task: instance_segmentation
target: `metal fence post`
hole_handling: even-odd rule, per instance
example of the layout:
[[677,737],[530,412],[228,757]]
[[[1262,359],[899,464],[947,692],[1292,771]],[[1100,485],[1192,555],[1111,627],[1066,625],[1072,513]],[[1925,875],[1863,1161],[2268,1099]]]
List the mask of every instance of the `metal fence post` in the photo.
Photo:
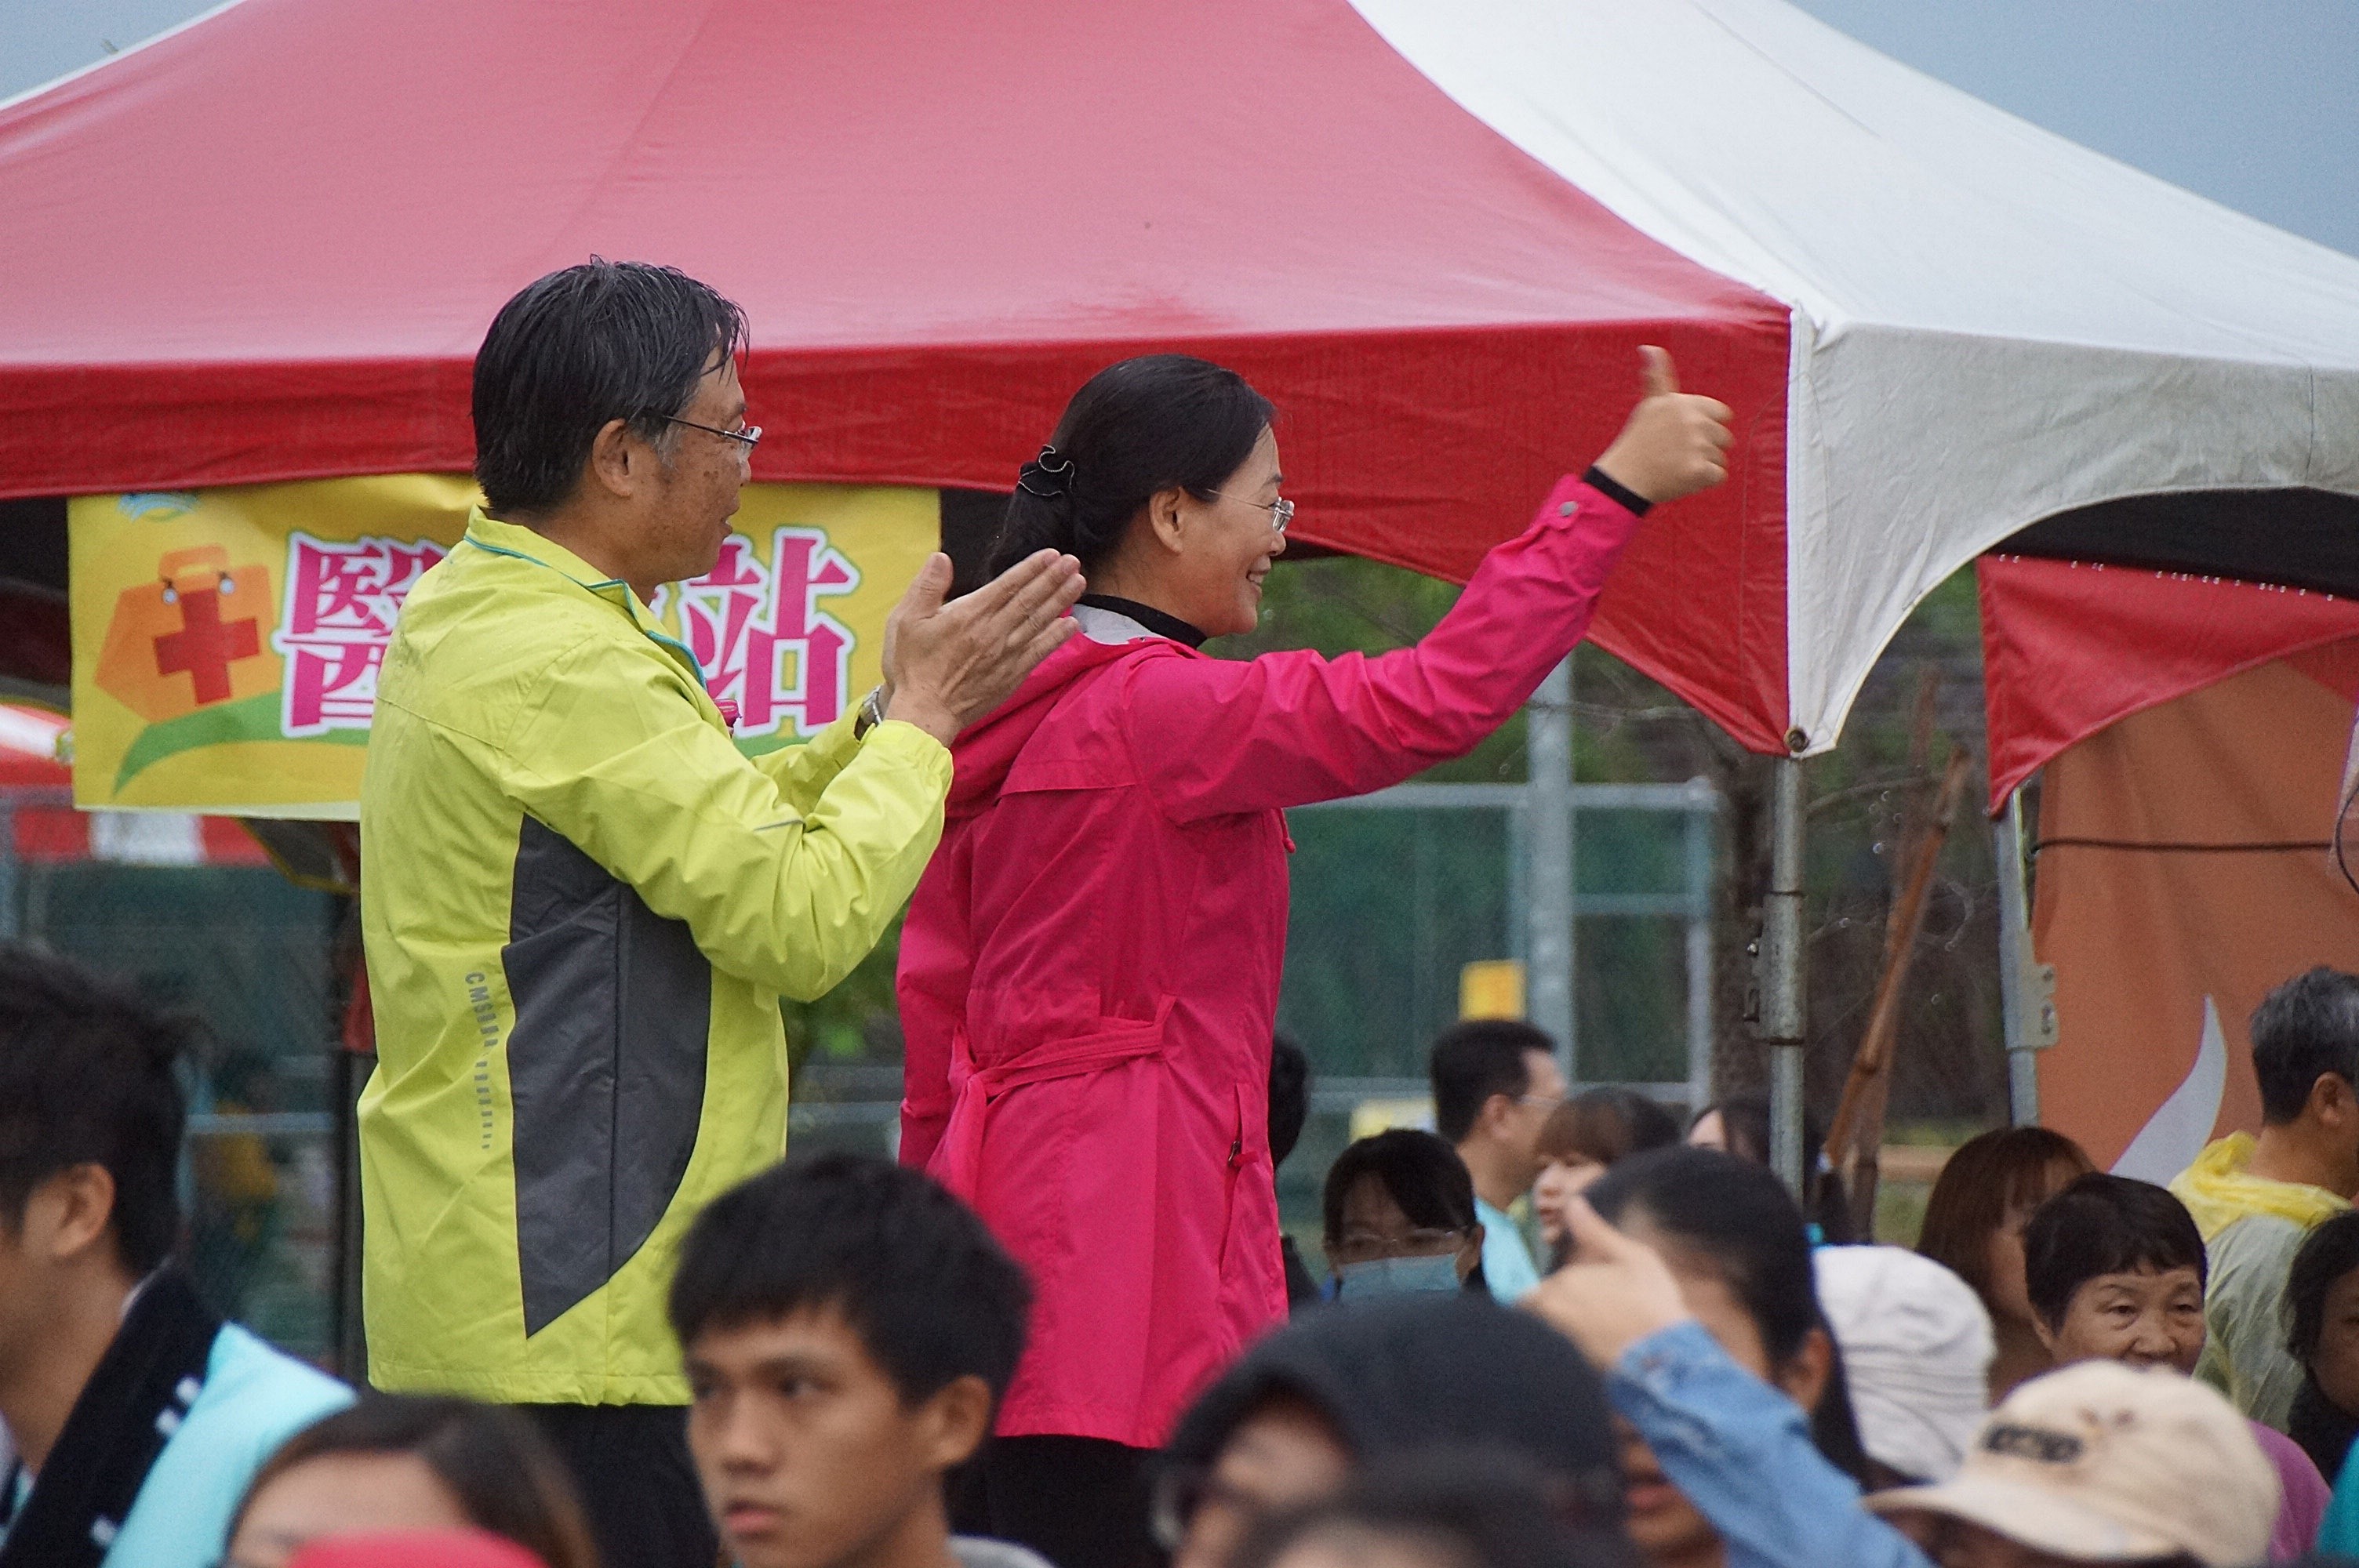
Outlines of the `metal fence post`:
[[1546,676],[1527,707],[1527,841],[1529,848],[1527,1011],[1529,1022],[1559,1042],[1560,1064],[1569,1083],[1577,1077],[1573,993],[1573,861],[1572,858],[1571,662],[1570,656]]
[[[1686,889],[1690,906],[1686,925],[1688,1099],[1691,1117],[1711,1102],[1713,1043],[1712,880],[1713,813],[1701,803],[1688,812],[1685,829]],[[1690,787],[1705,800],[1712,799],[1707,787],[1693,780]]]
[[2000,932],[1999,957],[2003,1020],[2008,1066],[2010,1124],[2017,1126],[2038,1125],[2039,1118],[2036,1053],[2041,1043],[2032,1026],[2027,981],[2032,959],[2023,851],[2020,789],[2010,792],[1995,830],[1999,892]]
[[1769,888],[1765,898],[1759,977],[1761,1030],[1770,1054],[1771,1168],[1798,1195],[1802,1194],[1807,1152],[1804,1148],[1805,958],[1802,920],[1805,822],[1801,761],[1790,756],[1776,761],[1772,807],[1772,860]]

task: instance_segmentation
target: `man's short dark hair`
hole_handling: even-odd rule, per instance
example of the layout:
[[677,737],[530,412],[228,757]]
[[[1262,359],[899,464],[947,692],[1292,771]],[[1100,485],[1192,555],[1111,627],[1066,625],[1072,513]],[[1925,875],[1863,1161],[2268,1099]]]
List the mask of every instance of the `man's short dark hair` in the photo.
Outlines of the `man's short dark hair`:
[[1452,1144],[1465,1141],[1489,1098],[1498,1093],[1518,1098],[1530,1088],[1529,1052],[1553,1055],[1556,1043],[1544,1032],[1527,1023],[1508,1020],[1464,1021],[1443,1032],[1432,1044],[1430,1062],[1437,1131]]
[[2089,1173],[2068,1184],[2032,1213],[2024,1230],[2027,1297],[2038,1315],[2051,1330],[2061,1325],[2073,1296],[2086,1282],[2104,1275],[2192,1268],[2200,1283],[2208,1281],[2207,1254],[2197,1225],[2179,1199],[2160,1185],[2103,1173]]
[[2282,1125],[2298,1119],[2318,1078],[2332,1073],[2359,1087],[2359,978],[2321,965],[2281,983],[2267,994],[2251,1016],[2248,1031],[2266,1124]]
[[1419,1563],[1429,1568],[1636,1568],[1643,1561],[1617,1519],[1598,1518],[1570,1501],[1565,1485],[1512,1450],[1480,1447],[1441,1448],[1379,1460],[1351,1478],[1340,1494],[1303,1509],[1272,1515],[1245,1539],[1232,1560],[1235,1568],[1271,1568],[1302,1544],[1323,1540],[1346,1559],[1365,1553],[1372,1538],[1394,1547],[1386,1559]]
[[175,1066],[192,1040],[193,1025],[156,1009],[133,989],[35,946],[0,944],[0,1217],[12,1231],[20,1228],[33,1190],[64,1170],[89,1163],[104,1167],[115,1185],[112,1220],[117,1256],[129,1273],[144,1277],[170,1254],[180,1228],[177,1171],[186,1120],[186,1100]]
[[473,363],[473,414],[477,450],[475,473],[493,514],[541,512],[558,506],[574,492],[599,431],[612,420],[624,419],[648,440],[668,442],[673,429],[665,417],[682,413],[714,359],[734,357],[745,345],[747,330],[743,310],[712,288],[674,268],[597,259],[539,277],[510,299],[495,316]]
[[842,1314],[908,1405],[918,1403],[962,1376],[980,1376],[996,1398],[1005,1391],[1022,1353],[1032,1292],[1024,1272],[972,1211],[929,1176],[875,1157],[830,1153],[774,1168],[717,1197],[698,1217],[685,1238],[669,1300],[672,1327],[686,1350],[703,1334],[831,1308]]
[[1282,1164],[1298,1142],[1308,1117],[1310,1065],[1305,1051],[1287,1034],[1279,1031],[1273,1038],[1268,1098],[1268,1139],[1273,1169]]

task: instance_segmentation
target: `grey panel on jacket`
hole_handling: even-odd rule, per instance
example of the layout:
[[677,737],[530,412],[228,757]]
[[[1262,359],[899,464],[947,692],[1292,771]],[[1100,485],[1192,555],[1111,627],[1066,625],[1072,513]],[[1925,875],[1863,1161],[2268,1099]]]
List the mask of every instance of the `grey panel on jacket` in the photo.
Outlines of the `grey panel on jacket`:
[[557,832],[527,816],[522,823],[514,871],[510,940],[501,957],[516,1015],[506,1051],[514,1111],[513,1152],[525,1329],[531,1336],[602,1287],[647,1239],[679,1187],[693,1152],[702,1106],[711,1006],[711,969],[685,923],[656,915],[636,893]]

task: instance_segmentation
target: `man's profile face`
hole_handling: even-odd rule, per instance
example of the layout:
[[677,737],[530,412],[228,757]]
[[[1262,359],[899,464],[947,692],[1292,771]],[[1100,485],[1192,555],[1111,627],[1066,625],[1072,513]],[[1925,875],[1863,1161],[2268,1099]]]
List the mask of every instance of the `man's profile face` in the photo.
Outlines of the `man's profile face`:
[[938,1530],[942,1471],[971,1454],[983,1434],[979,1419],[971,1433],[947,1432],[942,1407],[956,1386],[906,1406],[897,1389],[841,1313],[831,1306],[773,1319],[706,1329],[688,1346],[685,1361],[692,1395],[688,1437],[709,1507],[729,1550],[745,1568],[823,1568],[864,1554],[898,1530],[932,1518]]
[[1536,1178],[1541,1162],[1537,1150],[1539,1134],[1549,1116],[1568,1097],[1567,1081],[1551,1053],[1529,1049],[1523,1054],[1527,1077],[1526,1092],[1516,1099],[1511,1123],[1517,1153],[1527,1162]]
[[644,541],[646,565],[628,575],[633,582],[680,581],[703,576],[714,567],[750,470],[747,450],[742,443],[711,432],[743,428],[747,406],[734,362],[716,353],[678,418],[688,423],[667,426],[669,461],[662,464],[650,501]]

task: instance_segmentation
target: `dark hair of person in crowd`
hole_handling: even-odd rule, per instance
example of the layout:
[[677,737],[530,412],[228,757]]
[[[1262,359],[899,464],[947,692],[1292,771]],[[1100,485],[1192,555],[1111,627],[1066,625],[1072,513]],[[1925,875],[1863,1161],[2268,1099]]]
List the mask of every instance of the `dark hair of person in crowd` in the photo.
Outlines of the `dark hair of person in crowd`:
[[2321,966],[2286,980],[2271,990],[2251,1015],[2248,1031],[2266,1123],[2280,1126],[2299,1119],[2319,1077],[2332,1074],[2359,1087],[2359,977]]
[[920,1402],[963,1376],[983,1379],[995,1399],[1005,1393],[1024,1347],[1032,1290],[1023,1271],[965,1206],[925,1174],[883,1160],[844,1152],[777,1166],[747,1181],[706,1206],[685,1237],[669,1299],[671,1323],[681,1347],[691,1350],[703,1332],[782,1319],[807,1311],[838,1311],[908,1404]]
[[[1602,1568],[1600,1552],[1570,1528],[1551,1501],[1550,1479],[1526,1458],[1511,1452],[1473,1447],[1375,1462],[1352,1479],[1342,1493],[1325,1501],[1272,1518],[1245,1540],[1229,1568],[1337,1568],[1340,1564],[1377,1563],[1402,1568]],[[1612,1562],[1632,1561],[1625,1549],[1605,1554]]]
[[679,427],[670,421],[689,405],[704,373],[744,350],[747,325],[739,307],[673,267],[594,259],[543,276],[512,297],[495,316],[473,363],[473,416],[477,450],[475,474],[491,513],[510,520],[559,507],[574,491],[599,431],[618,418],[667,454]]
[[1190,355],[1162,353],[1128,358],[1097,373],[1072,396],[1040,461],[1027,466],[1008,503],[985,570],[995,576],[1043,547],[1074,556],[1092,574],[1115,551],[1152,496],[1180,489],[1201,501],[1211,501],[1244,463],[1274,417],[1273,406],[1234,372]]
[[2198,1227],[2182,1203],[2163,1186],[2093,1171],[2076,1178],[2035,1210],[2024,1229],[2027,1294],[2038,1319],[2052,1330],[2061,1326],[2075,1292],[2090,1281],[2104,1275],[2194,1270],[2199,1285],[2209,1277],[2206,1250]]
[[1436,1132],[1453,1145],[1465,1141],[1487,1101],[1495,1095],[1521,1096],[1530,1089],[1530,1071],[1527,1053],[1554,1054],[1554,1041],[1542,1030],[1516,1020],[1480,1019],[1461,1022],[1438,1035],[1430,1050],[1430,1074],[1434,1097]]
[[[1691,1120],[1687,1141],[1705,1147],[1721,1149],[1734,1157],[1767,1168],[1771,1159],[1771,1120],[1769,1101],[1758,1097],[1738,1095],[1706,1107]],[[1803,1131],[1805,1160],[1805,1204],[1809,1223],[1816,1227],[1816,1240],[1825,1244],[1847,1244],[1856,1239],[1844,1184],[1839,1174],[1822,1167],[1820,1158],[1825,1141],[1825,1129],[1813,1119],[1806,1118]],[[1716,1123],[1719,1134],[1717,1142],[1703,1136]]]
[[296,1433],[255,1471],[227,1536],[234,1548],[250,1513],[274,1486],[315,1461],[349,1456],[410,1456],[421,1462],[472,1525],[530,1550],[549,1568],[599,1568],[598,1559],[571,1477],[558,1454],[527,1418],[515,1410],[453,1397],[373,1394]]
[[1679,1143],[1680,1133],[1677,1121],[1660,1103],[1633,1090],[1619,1087],[1601,1087],[1580,1092],[1552,1111],[1539,1132],[1536,1150],[1543,1159],[1563,1161],[1581,1160],[1608,1168],[1629,1155]]
[[1281,1031],[1273,1036],[1268,1096],[1268,1139],[1272,1169],[1281,1166],[1298,1143],[1308,1117],[1310,1066],[1307,1055],[1295,1041]]
[[1809,1405],[1813,1440],[1826,1458],[1856,1479],[1864,1480],[1868,1469],[1835,1345],[1819,1307],[1808,1227],[1800,1210],[1782,1183],[1764,1166],[1709,1150],[1679,1145],[1631,1156],[1610,1169],[1584,1195],[1600,1216],[1658,1248],[1674,1271],[1714,1279],[1745,1312],[1757,1334],[1773,1384],[1799,1374],[1810,1356],[1826,1357],[1826,1375],[1819,1397]]
[[1332,1263],[1347,1255],[1350,1200],[1354,1187],[1364,1181],[1377,1184],[1416,1231],[1446,1233],[1458,1240],[1460,1252],[1472,1260],[1471,1268],[1462,1267],[1460,1280],[1466,1290],[1488,1290],[1480,1261],[1480,1225],[1471,1175],[1454,1149],[1437,1135],[1416,1129],[1395,1128],[1353,1142],[1341,1152],[1329,1169],[1322,1192],[1323,1238]]
[[[1310,1066],[1306,1052],[1282,1031],[1273,1036],[1268,1098],[1268,1131],[1273,1175],[1298,1144],[1309,1114]],[[1289,1312],[1305,1311],[1320,1303],[1320,1289],[1291,1233],[1281,1229],[1279,1244]]]
[[1625,1568],[1635,1562],[1625,1530],[1624,1486],[1602,1380],[1569,1339],[1531,1314],[1499,1306],[1482,1292],[1391,1297],[1352,1310],[1310,1314],[1256,1343],[1196,1400],[1179,1423],[1157,1465],[1155,1513],[1158,1535],[1180,1568],[1233,1568],[1230,1552],[1255,1526],[1285,1508],[1314,1504],[1341,1491],[1355,1476],[1455,1454],[1503,1475],[1511,1465],[1538,1478],[1558,1523],[1573,1532],[1583,1561],[1599,1568]]
[[2359,1427],[2359,1213],[2346,1212],[2332,1217],[2309,1231],[2290,1265],[2284,1295],[2290,1352],[2305,1369],[2304,1381],[2292,1404],[2288,1433],[2309,1454],[2330,1483],[2339,1476]]
[[186,1122],[186,1099],[176,1068],[194,1040],[194,1025],[154,1008],[134,989],[38,947],[22,943],[0,946],[0,1221],[20,1229],[27,1203],[41,1184],[75,1166],[104,1168],[114,1186],[112,1222],[117,1255],[127,1273],[142,1278],[161,1264],[176,1245],[181,1221],[176,1173]]

